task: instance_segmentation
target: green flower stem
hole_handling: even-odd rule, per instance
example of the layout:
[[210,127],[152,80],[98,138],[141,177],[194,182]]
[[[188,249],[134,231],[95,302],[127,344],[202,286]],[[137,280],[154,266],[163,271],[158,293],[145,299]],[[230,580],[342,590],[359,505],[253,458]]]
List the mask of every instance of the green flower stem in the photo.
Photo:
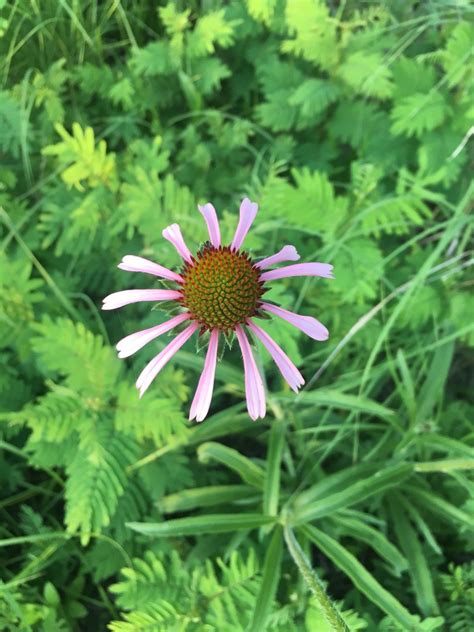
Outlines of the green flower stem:
[[316,598],[319,607],[331,629],[335,632],[349,632],[349,629],[343,620],[337,609],[332,603],[325,591],[321,582],[312,568],[309,561],[297,541],[291,528],[286,524],[284,530],[285,541],[291,555],[300,572],[309,588]]

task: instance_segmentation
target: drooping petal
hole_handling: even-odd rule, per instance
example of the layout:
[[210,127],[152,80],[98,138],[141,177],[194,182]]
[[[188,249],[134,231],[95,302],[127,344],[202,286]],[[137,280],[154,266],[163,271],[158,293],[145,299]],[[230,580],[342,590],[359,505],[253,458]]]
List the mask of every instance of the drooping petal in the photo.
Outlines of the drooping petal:
[[178,252],[183,259],[189,263],[192,263],[192,255],[185,243],[180,228],[178,224],[172,224],[163,230],[162,234],[164,238],[171,242],[175,247]]
[[258,210],[258,205],[252,202],[246,197],[242,202],[240,208],[240,217],[238,226],[231,245],[231,250],[238,250],[241,246],[254,220]]
[[328,340],[329,335],[328,329],[320,322],[316,319],[312,317],[300,315],[277,306],[267,303],[262,303],[261,306],[264,310],[280,317],[301,330],[310,337],[316,340],[321,341]]
[[193,322],[183,331],[174,338],[159,354],[148,363],[140,374],[137,380],[136,385],[140,392],[140,399],[161,370],[166,364],[177,352],[200,326],[197,322]]
[[207,224],[210,240],[212,245],[217,249],[221,244],[221,238],[219,225],[216,211],[214,207],[211,203],[208,203],[200,207],[198,204],[198,209],[204,217]]
[[133,290],[125,290],[113,293],[104,298],[102,308],[104,310],[109,310],[116,309],[129,304],[144,301],[156,301],[175,300],[181,298],[182,294],[176,290],[135,289]]
[[219,334],[218,330],[213,330],[211,334],[203,371],[201,375],[197,389],[193,399],[190,411],[189,420],[196,418],[197,423],[203,421],[209,411],[214,385],[217,357],[218,344]]
[[261,269],[268,268],[276,264],[286,261],[296,261],[300,259],[300,256],[297,251],[295,247],[291,245],[285,245],[279,252],[260,261],[256,263],[254,267]]
[[250,417],[254,420],[260,417],[264,417],[266,413],[266,401],[262,378],[258,369],[249,343],[245,333],[239,324],[235,330],[242,353],[244,366],[247,407]]
[[116,346],[119,358],[125,358],[130,356],[156,338],[177,326],[189,318],[190,314],[187,312],[178,315],[165,322],[153,327],[130,334],[119,341]]
[[300,372],[290,359],[276,342],[261,328],[249,319],[247,320],[247,324],[252,332],[258,337],[269,352],[284,378],[295,393],[304,383],[304,379]]
[[333,266],[329,264],[312,262],[314,263],[304,263],[292,265],[262,273],[260,280],[263,281],[268,281],[295,276],[315,276],[327,278],[334,278],[332,272]]
[[122,261],[117,267],[126,271],[146,273],[172,281],[183,282],[183,278],[178,274],[162,266],[142,257],[131,255],[127,255],[123,257]]

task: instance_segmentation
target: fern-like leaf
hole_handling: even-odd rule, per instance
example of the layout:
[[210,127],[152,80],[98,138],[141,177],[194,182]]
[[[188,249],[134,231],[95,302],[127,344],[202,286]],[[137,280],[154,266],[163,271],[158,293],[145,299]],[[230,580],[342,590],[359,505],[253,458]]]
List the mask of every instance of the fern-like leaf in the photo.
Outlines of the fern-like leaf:
[[131,440],[116,432],[110,422],[103,420],[97,428],[97,434],[102,450],[102,457],[99,462],[91,460],[87,451],[79,449],[71,463],[66,468],[68,476],[65,493],[66,501],[66,509],[65,522],[69,533],[80,533],[81,541],[84,545],[88,543],[92,534],[96,533],[109,524],[117,508],[119,499],[123,495],[128,483],[128,476],[125,469],[136,459],[138,453],[137,446]]
[[437,92],[426,94],[419,92],[401,99],[395,106],[392,112],[393,123],[392,127],[392,131],[395,135],[404,134],[408,136],[420,136],[423,132],[432,130],[438,127],[445,119],[449,113],[450,109],[441,93]]
[[50,376],[60,375],[66,377],[66,384],[75,391],[84,395],[89,398],[88,402],[90,406],[100,408],[101,403],[112,391],[121,370],[121,366],[112,350],[105,345],[102,338],[92,333],[81,323],[77,323],[65,318],[53,319],[49,317],[45,317],[42,322],[34,326],[38,335],[33,342],[33,347],[38,356],[40,364],[45,375]]

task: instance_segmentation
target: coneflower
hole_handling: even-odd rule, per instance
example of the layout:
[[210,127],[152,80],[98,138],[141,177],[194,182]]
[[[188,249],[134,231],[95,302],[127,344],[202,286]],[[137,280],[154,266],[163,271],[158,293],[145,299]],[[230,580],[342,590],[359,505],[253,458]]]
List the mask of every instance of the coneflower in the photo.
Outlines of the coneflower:
[[333,278],[331,265],[324,263],[299,263],[271,270],[267,269],[286,261],[296,261],[300,258],[294,246],[287,245],[275,254],[256,262],[242,249],[242,245],[257,213],[258,205],[245,198],[240,205],[240,220],[231,245],[222,245],[216,210],[211,203],[198,207],[207,224],[210,240],[193,256],[184,241],[178,224],[172,224],[163,231],[163,237],[173,244],[185,263],[179,274],[144,258],[132,255],[125,256],[118,267],[127,271],[147,273],[177,284],[175,289],[140,289],[120,291],[107,296],[103,302],[103,310],[109,310],[140,301],[176,301],[182,312],[162,324],[128,335],[117,344],[120,359],[129,357],[155,338],[183,323],[188,325],[163,350],[146,365],[136,382],[141,397],[164,366],[195,332],[211,332],[202,374],[191,406],[189,418],[202,422],[209,410],[213,391],[220,334],[235,332],[243,357],[247,406],[250,417],[254,420],[266,414],[266,402],[262,378],[256,364],[247,335],[248,329],[262,342],[290,387],[296,392],[305,383],[301,373],[281,348],[257,323],[257,319],[265,314],[275,315],[287,321],[314,339],[320,341],[328,339],[328,329],[313,317],[296,314],[263,300],[263,295],[269,282],[291,276],[314,276]]

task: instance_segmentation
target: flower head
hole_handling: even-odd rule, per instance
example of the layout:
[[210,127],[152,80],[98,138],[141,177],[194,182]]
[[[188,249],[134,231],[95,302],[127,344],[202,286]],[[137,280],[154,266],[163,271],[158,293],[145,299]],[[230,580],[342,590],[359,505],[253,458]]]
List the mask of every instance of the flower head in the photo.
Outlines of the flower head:
[[315,318],[296,314],[263,300],[268,282],[290,276],[314,276],[333,278],[331,265],[323,263],[298,263],[271,270],[269,268],[280,263],[299,260],[299,256],[294,246],[286,245],[277,253],[255,263],[243,249],[242,245],[258,210],[258,205],[245,198],[240,207],[240,220],[231,245],[222,246],[217,213],[211,203],[198,207],[208,226],[209,239],[194,256],[185,244],[179,225],[174,223],[163,231],[163,236],[174,245],[184,262],[182,270],[178,273],[141,257],[130,255],[124,256],[118,267],[127,271],[146,273],[174,283],[175,289],[126,290],[111,294],[104,299],[102,309],[109,310],[140,301],[175,301],[180,310],[179,314],[165,322],[127,336],[116,345],[120,358],[128,357],[159,336],[180,325],[186,326],[167,346],[146,365],[136,382],[141,397],[164,366],[195,332],[210,332],[209,343],[203,369],[191,407],[189,418],[202,422],[209,410],[213,391],[220,334],[235,333],[242,353],[244,368],[247,406],[250,417],[255,420],[266,415],[266,402],[262,378],[255,361],[247,335],[248,330],[262,342],[290,387],[296,392],[305,383],[301,373],[277,343],[257,324],[256,319],[269,314],[282,318],[316,340],[327,340],[329,331]]

